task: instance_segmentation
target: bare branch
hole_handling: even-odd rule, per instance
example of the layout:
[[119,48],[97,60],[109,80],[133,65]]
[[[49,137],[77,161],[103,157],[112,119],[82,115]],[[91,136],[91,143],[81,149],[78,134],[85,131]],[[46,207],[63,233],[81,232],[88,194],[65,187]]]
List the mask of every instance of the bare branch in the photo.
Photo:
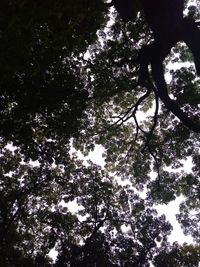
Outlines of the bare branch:
[[150,84],[148,86],[152,89],[153,89],[155,96],[155,109],[153,121],[153,124],[147,137],[146,142],[143,149],[142,150],[142,154],[144,151],[148,146],[152,137],[154,131],[156,127],[158,119],[159,103],[159,101],[158,94],[156,89],[152,83],[148,83]]

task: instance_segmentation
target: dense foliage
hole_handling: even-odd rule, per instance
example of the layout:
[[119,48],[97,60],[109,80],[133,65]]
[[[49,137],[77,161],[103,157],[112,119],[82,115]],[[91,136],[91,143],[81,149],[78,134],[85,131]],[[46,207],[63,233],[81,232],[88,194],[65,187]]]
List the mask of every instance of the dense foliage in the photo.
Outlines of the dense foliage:
[[[134,23],[123,23],[113,9],[108,9],[105,3],[98,0],[50,0],[46,1],[18,0],[5,0],[0,2],[0,48],[1,52],[0,111],[0,266],[7,267],[45,266],[58,267],[71,266],[128,267],[132,266],[179,267],[199,266],[200,258],[200,178],[200,136],[186,127],[160,103],[156,95],[138,85],[138,65],[135,59],[141,46],[152,40],[151,32],[141,13]],[[191,54],[183,44],[179,43],[173,50],[165,63],[169,92],[189,117],[195,121],[199,119],[200,81],[195,75]],[[169,243],[168,239],[173,227],[166,219],[164,215],[157,215],[156,204],[167,204],[179,197],[183,198],[177,218],[185,234],[190,234],[194,240],[194,244]],[[80,160],[80,152],[86,156],[98,145],[103,149],[104,166],[100,167],[92,162]],[[187,11],[192,18],[199,19],[197,4],[189,5]],[[57,259],[53,262],[49,254],[54,249]],[[188,162],[192,162],[192,168],[185,169]]]

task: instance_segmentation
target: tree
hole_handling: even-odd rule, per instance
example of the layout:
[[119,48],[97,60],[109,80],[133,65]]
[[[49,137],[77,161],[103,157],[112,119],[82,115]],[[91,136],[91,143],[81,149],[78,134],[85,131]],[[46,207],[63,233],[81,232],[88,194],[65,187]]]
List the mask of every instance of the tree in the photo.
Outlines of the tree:
[[[183,124],[196,132],[200,132],[200,128],[199,123],[196,123],[192,120],[183,112],[175,101],[170,98],[164,76],[163,62],[177,42],[184,41],[190,49],[193,55],[195,65],[197,74],[200,75],[200,55],[199,51],[200,39],[200,32],[197,25],[198,25],[194,20],[189,17],[184,17],[183,11],[184,9],[184,0],[163,2],[155,0],[150,1],[146,0],[141,0],[140,4],[136,1],[127,0],[126,2],[119,0],[114,0],[113,3],[124,21],[134,21],[136,17],[135,13],[141,10],[144,13],[146,20],[152,31],[154,39],[152,43],[141,48],[138,57],[138,62],[140,65],[139,85],[146,87],[149,93],[153,90],[157,96],[161,99],[167,109],[171,111],[174,115],[178,117]],[[155,86],[151,83],[148,67],[149,63],[151,65],[153,82],[155,82]],[[132,12],[134,16],[130,16]]]
[[191,266],[191,267],[200,265],[199,264],[199,246],[193,247],[195,246],[184,244],[182,247],[180,246],[176,243],[175,243],[170,247],[172,248],[167,248],[164,252],[164,249],[155,259],[155,266],[164,266],[162,267],[172,266],[176,267],[181,266],[179,267],[186,266]]
[[[137,59],[141,47],[153,40],[151,32],[142,14],[139,14],[134,22],[123,23],[113,8],[110,21],[108,5],[100,1],[53,1],[3,1],[0,5],[1,14],[0,39],[1,56],[0,109],[0,244],[0,266],[67,266],[146,267],[152,264],[156,267],[167,266],[198,266],[200,256],[198,243],[181,245],[177,243],[170,244],[167,239],[173,228],[163,215],[157,215],[155,204],[166,204],[180,196],[185,196],[177,217],[186,234],[191,234],[199,243],[199,135],[183,125],[159,100],[154,87],[150,90],[138,84],[139,66]],[[178,43],[165,62],[167,75],[171,77],[167,83],[170,93],[188,117],[194,122],[198,121],[199,111],[199,80],[195,75],[191,54],[182,43]],[[89,161],[85,163],[78,156],[80,151],[87,156],[97,145],[102,145],[104,152],[105,167],[103,168]],[[187,172],[179,169],[189,156],[193,164],[191,171]],[[188,16],[199,18],[197,7],[188,5]],[[58,254],[54,263],[49,256],[49,253],[53,248]],[[179,68],[174,66],[181,61],[188,64]]]
[[66,144],[69,136],[76,134],[81,124],[81,118],[87,102],[88,92],[84,89],[86,80],[81,70],[81,66],[80,55],[86,51],[89,44],[93,42],[96,38],[96,31],[104,22],[104,18],[102,13],[105,9],[102,3],[98,1],[50,1],[43,3],[40,1],[2,1],[1,6],[1,43],[0,48],[2,56],[1,59],[1,72],[2,74],[0,86],[1,104],[1,135],[6,141],[10,141],[15,145],[20,146],[23,151],[34,160],[44,154],[48,155],[53,143],[49,144],[46,140],[61,139],[65,139]]

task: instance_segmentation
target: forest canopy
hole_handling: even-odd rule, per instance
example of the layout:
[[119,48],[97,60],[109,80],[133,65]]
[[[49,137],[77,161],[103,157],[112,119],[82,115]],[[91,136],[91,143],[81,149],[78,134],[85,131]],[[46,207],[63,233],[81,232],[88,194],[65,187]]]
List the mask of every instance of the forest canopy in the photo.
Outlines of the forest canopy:
[[[160,95],[151,63],[149,68],[148,84],[139,82],[141,63],[138,59],[141,49],[155,41],[155,35],[142,11],[134,15],[134,20],[123,21],[116,9],[106,2],[98,0],[50,0],[46,1],[20,0],[3,0],[0,4],[0,49],[1,53],[0,108],[0,266],[9,267],[43,266],[50,267],[85,267],[89,266],[122,267],[189,267],[198,267],[200,260],[200,156],[199,152],[200,140],[199,132],[195,131],[168,106]],[[194,59],[190,49],[182,42],[177,42],[163,60],[165,88],[170,99],[189,122],[198,125],[200,116],[200,80],[195,71]],[[185,235],[190,235],[193,239],[192,244],[170,243],[169,238],[173,227],[164,214],[158,214],[155,206],[168,204],[177,199],[182,200],[176,217]],[[184,14],[195,26],[198,34],[199,4],[197,0],[184,2]],[[102,152],[102,165],[95,164],[90,152],[96,151],[97,146]],[[57,258],[53,261],[50,256],[53,250]],[[86,161],[83,156],[90,159]]]

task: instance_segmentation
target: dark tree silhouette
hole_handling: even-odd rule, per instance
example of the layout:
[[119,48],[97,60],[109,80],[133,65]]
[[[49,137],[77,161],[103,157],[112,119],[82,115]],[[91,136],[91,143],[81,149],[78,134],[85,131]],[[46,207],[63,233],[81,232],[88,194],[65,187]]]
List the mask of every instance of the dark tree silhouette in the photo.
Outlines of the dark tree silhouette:
[[[168,110],[169,110],[182,121],[183,124],[195,132],[200,132],[200,125],[196,123],[185,114],[180,108],[176,102],[169,97],[167,87],[164,76],[163,62],[177,42],[184,41],[192,52],[197,74],[200,75],[200,32],[197,23],[190,18],[183,16],[184,4],[184,0],[171,0],[167,1],[153,0],[141,0],[139,5],[138,1],[128,0],[124,1],[120,0],[113,0],[112,3],[124,21],[126,22],[131,20],[134,21],[139,10],[143,12],[147,22],[153,32],[154,40],[151,44],[144,46],[139,52],[138,60],[140,65],[140,69],[139,84],[147,87],[150,92],[153,88]],[[153,79],[155,83],[156,87],[150,85],[148,67],[149,63],[151,66]],[[131,17],[131,11],[133,15]]]

